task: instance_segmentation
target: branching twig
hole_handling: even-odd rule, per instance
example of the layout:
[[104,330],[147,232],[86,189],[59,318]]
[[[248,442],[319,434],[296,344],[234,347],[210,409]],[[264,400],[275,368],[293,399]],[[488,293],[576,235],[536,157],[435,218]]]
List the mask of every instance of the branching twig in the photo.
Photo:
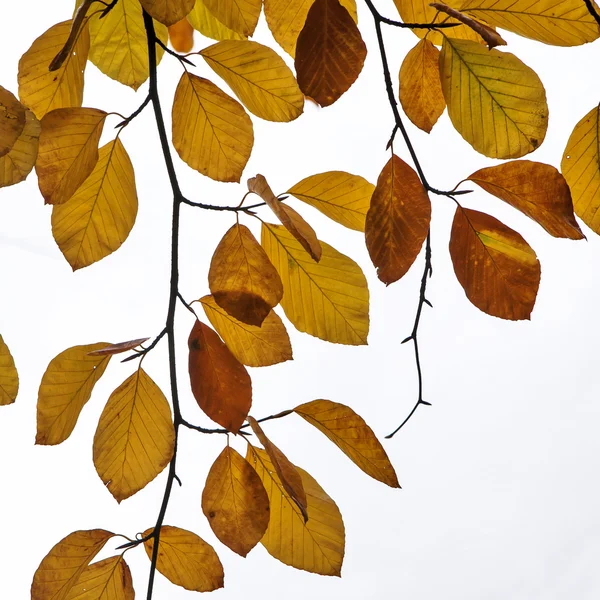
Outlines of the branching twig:
[[121,361],[123,363],[128,362],[137,358],[144,356],[152,350],[164,336],[167,332],[166,326],[150,345],[142,350],[135,353],[127,357]]
[[[293,413],[295,411],[291,410],[285,410],[285,411],[259,419],[255,420],[259,423],[265,422],[267,421],[281,418]],[[250,426],[250,424],[249,423],[245,423],[241,428],[246,428]]]
[[196,65],[187,58],[176,52],[172,50],[165,44],[160,39],[156,38],[156,43],[167,53],[176,58],[181,62],[191,66],[195,66]]
[[150,102],[152,97],[148,94],[143,102],[132,114],[127,117],[122,121],[115,126],[115,128],[122,128],[129,124],[133,119],[139,115]]

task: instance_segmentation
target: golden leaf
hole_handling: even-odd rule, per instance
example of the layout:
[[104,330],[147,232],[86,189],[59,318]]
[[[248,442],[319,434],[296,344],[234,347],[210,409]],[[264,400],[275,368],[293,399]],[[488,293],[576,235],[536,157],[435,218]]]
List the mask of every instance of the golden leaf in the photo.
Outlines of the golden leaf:
[[[136,90],[149,77],[149,66],[147,38],[144,26],[142,9],[139,0],[120,0],[104,18],[100,19],[98,14],[89,19],[90,43],[89,60],[105,74],[111,78]],[[168,31],[165,25],[155,21],[154,25],[157,38],[166,45],[168,40]],[[156,48],[157,58],[157,64],[161,60],[164,50],[158,44]]]
[[93,388],[106,369],[111,356],[98,357],[90,356],[89,352],[108,346],[108,342],[92,344],[72,347],[58,354],[49,364],[42,378],[38,394],[37,413],[37,427],[36,444],[49,445],[59,444],[69,437],[74,428],[82,408],[90,399]]
[[19,379],[13,358],[8,347],[0,334],[0,406],[8,405],[14,403],[18,394],[19,384]]
[[192,392],[200,408],[214,421],[233,433],[237,433],[244,421],[250,409],[252,400],[252,389],[251,380],[245,368],[234,356],[214,331],[204,324],[197,320],[194,325],[188,341],[189,351],[189,372]]
[[140,4],[152,18],[165,25],[170,26],[185,18],[194,7],[195,0],[140,0]]
[[327,400],[315,400],[295,407],[294,411],[324,434],[335,444],[364,472],[375,479],[391,487],[400,488],[395,471],[383,447],[371,429],[360,416],[347,406]]
[[173,455],[175,435],[169,403],[160,389],[141,367],[136,372],[124,381],[111,395],[101,415],[93,441],[93,460],[98,474],[114,498],[119,502],[133,495],[142,489],[158,475],[169,463]]
[[41,125],[35,116],[33,112],[27,109],[26,112],[26,122],[23,130],[19,137],[13,145],[9,152],[0,158],[0,187],[10,186],[25,180],[33,168],[37,158]]
[[202,0],[208,10],[222,23],[229,29],[241,35],[250,36],[254,33],[260,14],[262,7],[262,0]]
[[71,589],[76,583],[82,573],[91,561],[95,557],[114,534],[105,530],[95,529],[96,530],[76,531],[68,535],[52,548],[40,564],[34,575],[31,591],[31,600],[66,600]]
[[481,169],[469,176],[468,180],[473,181],[489,193],[503,200],[528,216],[538,223],[549,233],[554,236],[578,240],[584,237],[574,216],[570,190],[564,177],[551,165],[525,160],[519,160]]
[[271,555],[285,564],[314,573],[333,576],[340,576],[345,544],[345,532],[342,517],[336,504],[310,475],[296,466],[306,491],[308,520],[304,520],[301,512],[284,488],[266,452],[248,445],[247,460],[252,464],[263,483],[270,501],[271,513],[269,526],[261,542]]
[[118,138],[101,147],[98,160],[92,172],[67,202],[52,208],[52,232],[55,240],[66,259],[74,270],[88,266],[102,259],[118,249],[127,238],[135,222],[138,208],[138,202],[133,168],[127,152]]
[[24,130],[26,120],[26,109],[11,92],[0,86],[0,157],[7,155]]
[[367,216],[365,232],[367,248],[380,280],[388,285],[398,280],[405,275],[417,257],[429,230],[431,215],[431,202],[416,172],[396,155],[392,155],[379,176]]
[[561,167],[562,172],[570,188],[575,213],[596,233],[600,234],[600,106],[596,106],[579,121],[570,136],[562,158]]
[[135,596],[130,570],[122,555],[108,558],[94,563],[84,568],[75,584],[71,589],[65,600],[134,600]]
[[69,200],[94,169],[98,160],[98,145],[107,113],[101,110],[90,108],[65,108],[53,110],[42,119],[37,162],[35,166],[40,190],[47,204],[62,204]]
[[239,182],[244,168],[250,156],[254,141],[253,124],[242,105],[221,90],[209,80],[184,72],[177,87],[172,110],[172,130],[173,144],[179,155],[190,167],[217,181]]
[[188,53],[193,49],[194,41],[194,30],[188,19],[185,18],[168,27],[169,40],[174,50],[181,53]]
[[287,193],[312,206],[333,220],[353,230],[364,231],[366,215],[368,211],[375,186],[362,177],[339,171],[331,171],[307,177],[290,188]]
[[445,38],[440,57],[440,76],[450,118],[455,128],[476,151],[493,158],[517,158],[534,151],[544,140],[548,123],[548,109],[544,87],[536,73],[512,54],[494,49],[490,50],[478,43]]
[[284,294],[281,304],[288,318],[298,330],[330,342],[354,345],[366,345],[369,326],[369,294],[366,279],[360,268],[354,261],[321,241],[323,252],[320,262],[316,263],[292,235],[284,227],[263,223],[261,244],[277,270],[283,282]]
[[146,337],[110,345],[104,348],[90,352],[89,355],[94,356],[99,356],[112,355],[122,353],[134,348],[135,348],[150,338]]
[[225,40],[203,49],[200,53],[212,69],[223,78],[247,109],[254,114],[268,121],[287,122],[295,119],[303,113],[304,99],[292,72],[282,59],[272,49],[252,41]]
[[299,87],[305,95],[316,101],[320,106],[329,106],[339,99],[352,85],[362,70],[366,56],[367,50],[356,24],[346,9],[336,0],[315,0],[309,11],[303,28],[298,37],[295,55],[295,65]]
[[[173,583],[191,591],[206,592],[223,587],[224,579],[223,568],[219,559],[213,548],[198,536],[191,532],[180,528],[169,526],[162,526],[160,532],[157,566],[158,571]],[[149,559],[152,555],[155,541],[153,537],[143,543]],[[143,533],[142,537],[148,536],[153,530],[149,529]]]
[[215,17],[206,7],[205,0],[196,0],[194,8],[187,17],[191,25],[204,36],[210,38],[221,41],[230,39],[237,40],[242,40],[247,38],[228,28]]
[[237,224],[230,228],[219,243],[212,257],[208,278],[210,289],[216,303],[239,321],[259,327],[274,306],[280,302],[283,295],[283,287],[279,275],[260,245],[246,226]]
[[535,253],[523,238],[516,232],[489,215],[473,210],[457,207],[451,231],[450,251],[455,273],[468,298],[477,308],[490,315],[505,319],[516,320],[529,319],[534,306],[540,279],[540,265]]
[[212,296],[208,295],[200,299],[207,317],[212,325],[223,340],[233,355],[244,365],[255,367],[268,366],[292,359],[292,350],[287,332],[279,316],[271,310],[260,327],[244,323],[234,318],[218,305]]
[[250,464],[238,453],[228,446],[223,450],[210,469],[202,496],[202,509],[214,533],[221,542],[236,553],[245,557],[248,553],[262,539],[269,522],[269,500],[262,482]]
[[49,72],[50,62],[65,45],[69,37],[72,21],[68,20],[53,26],[35,40],[19,61],[18,73],[19,97],[33,112],[39,120],[47,113],[57,108],[81,107],[83,98],[84,80],[84,71],[89,51],[90,39],[87,27],[82,28],[73,47],[58,70]]
[[404,111],[413,124],[425,132],[429,133],[445,109],[446,105],[441,85],[439,69],[439,50],[427,39],[423,39],[405,55],[399,74],[399,98]]

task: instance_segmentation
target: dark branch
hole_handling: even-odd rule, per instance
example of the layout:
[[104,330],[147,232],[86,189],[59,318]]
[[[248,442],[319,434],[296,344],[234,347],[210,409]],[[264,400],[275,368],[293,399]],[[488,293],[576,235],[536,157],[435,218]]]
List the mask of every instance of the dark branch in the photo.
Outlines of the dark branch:
[[[187,420],[182,419],[180,424],[192,430],[198,431],[202,433],[209,434],[229,434],[233,432],[223,428],[218,428],[212,429],[204,428],[200,426],[194,425],[186,421]],[[238,432],[242,435],[249,435],[245,432],[242,432]]]
[[461,25],[461,23],[408,23],[400,21],[393,20],[383,16],[378,13],[378,19],[383,23],[393,26],[401,28],[416,29],[430,29],[430,30],[451,28],[456,27]]
[[184,56],[172,50],[158,38],[156,38],[156,43],[167,53],[176,58],[181,62],[191,66],[195,66],[196,65]]
[[130,115],[122,121],[115,126],[115,128],[122,128],[129,124],[132,120],[138,116],[150,102],[152,97],[148,94],[142,104]]
[[[258,423],[266,422],[267,421],[281,418],[289,415],[290,414],[294,413],[294,410],[286,410],[279,413],[262,418],[257,420]],[[246,428],[250,426],[249,423],[245,423],[241,428]]]
[[584,2],[588,10],[588,11],[598,24],[600,27],[600,15],[596,9],[592,1],[593,0],[584,0]]
[[150,345],[146,348],[129,356],[121,361],[123,363],[128,362],[137,358],[145,355],[153,349],[167,332],[166,326]]

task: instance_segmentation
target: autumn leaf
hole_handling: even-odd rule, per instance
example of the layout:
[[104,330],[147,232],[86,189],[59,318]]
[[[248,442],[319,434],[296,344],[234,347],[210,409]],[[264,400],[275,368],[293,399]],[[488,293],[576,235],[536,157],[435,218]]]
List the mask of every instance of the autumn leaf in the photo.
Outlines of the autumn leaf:
[[223,340],[231,352],[242,364],[253,367],[269,366],[292,359],[292,350],[288,334],[279,316],[271,310],[260,327],[244,323],[234,318],[218,305],[212,296],[208,295],[200,299],[205,313],[211,324]]
[[271,513],[269,525],[261,543],[273,557],[290,566],[318,574],[333,576],[340,576],[345,546],[345,531],[341,514],[336,504],[310,475],[296,466],[306,492],[308,520],[305,521],[301,512],[284,488],[275,469],[266,452],[248,445],[247,459],[253,466],[263,483],[270,501]]
[[200,53],[209,65],[230,87],[247,109],[257,116],[269,121],[286,122],[296,119],[303,112],[304,98],[290,69],[285,63],[272,49],[252,41],[225,40],[203,49]]
[[41,122],[41,130],[37,161],[35,166],[40,190],[47,204],[61,204],[68,201],[92,172],[98,161],[98,145],[107,113],[99,109],[87,108],[64,108],[55,110],[45,115]]
[[441,85],[439,69],[439,50],[427,39],[422,39],[407,53],[402,63],[399,75],[399,98],[404,111],[413,124],[423,131],[429,133],[445,109],[446,105]]
[[366,344],[369,327],[369,294],[366,279],[360,268],[354,261],[321,241],[323,253],[319,263],[315,262],[301,245],[284,227],[263,223],[261,244],[277,270],[283,282],[284,294],[281,304],[288,318],[297,329],[329,342],[356,345]]
[[310,8],[303,28],[298,37],[295,53],[295,65],[299,87],[305,95],[313,99],[321,106],[329,106],[339,99],[351,86],[358,77],[363,67],[367,52],[366,46],[354,21],[346,9],[340,4],[339,0],[316,0]]
[[262,0],[201,0],[212,15],[229,29],[241,35],[250,36],[254,33],[260,14],[262,7]]
[[198,404],[208,417],[229,431],[237,433],[244,421],[250,409],[252,400],[252,389],[251,380],[245,368],[235,357],[214,331],[204,324],[197,320],[194,325],[188,341],[189,351],[189,370],[192,392]]
[[40,564],[34,575],[31,591],[31,600],[65,600],[72,597],[68,594],[90,562],[95,557],[114,534],[101,529],[76,531],[68,535],[52,548]]
[[134,600],[135,594],[130,570],[122,555],[108,558],[94,563],[84,568],[75,584],[70,590],[65,600]]
[[71,347],[57,355],[49,364],[42,378],[38,394],[37,413],[37,427],[36,444],[49,445],[59,444],[68,438],[74,428],[82,408],[90,399],[94,386],[106,369],[111,356],[94,357],[88,354],[93,351],[108,346],[106,342]]
[[450,243],[450,253],[455,273],[468,298],[476,307],[490,315],[511,320],[529,319],[534,306],[540,279],[540,265],[535,253],[520,235],[493,217],[481,212],[458,207],[456,211],[452,227]]
[[31,110],[25,109],[26,121],[22,132],[8,153],[0,158],[0,187],[4,187],[16,184],[26,179],[33,168],[37,158],[41,125]]
[[221,542],[236,553],[245,557],[248,553],[262,539],[269,522],[269,499],[262,483],[256,472],[248,462],[232,448],[227,446],[221,453],[212,466],[207,477],[202,497],[202,509],[214,533]]
[[391,487],[400,488],[395,471],[383,447],[371,429],[360,416],[347,406],[327,400],[315,400],[295,407],[294,411],[324,434],[335,444],[364,472],[375,479]]
[[392,156],[380,174],[371,201],[371,205],[367,215],[365,231],[367,248],[380,280],[389,285],[404,276],[418,255],[429,230],[431,215],[431,202],[416,172],[396,155]]
[[74,271],[88,266],[104,258],[119,248],[127,238],[135,222],[138,208],[138,201],[133,168],[127,152],[118,138],[101,147],[98,160],[92,172],[67,202],[53,207],[52,216],[52,233],[57,244]]
[[0,407],[14,403],[18,394],[19,384],[19,379],[13,358],[8,347],[0,335]]
[[440,57],[440,76],[450,118],[455,128],[475,150],[489,157],[506,159],[517,158],[534,151],[544,141],[548,123],[548,109],[544,87],[536,73],[512,54],[494,49],[490,50],[478,43],[453,39],[445,37]]
[[170,26],[184,19],[190,12],[194,6],[196,0],[139,0],[142,7],[152,18],[165,25]]
[[144,338],[140,338],[107,346],[101,349],[89,352],[89,355],[94,356],[101,356],[112,355],[122,353],[135,348],[149,339],[148,337]]
[[[213,548],[198,536],[191,532],[174,526],[162,526],[160,530],[160,540],[158,550],[157,570],[174,584],[191,591],[208,592],[223,587],[224,581],[223,568],[219,559]],[[151,559],[155,541],[153,536],[144,542],[144,547],[149,558]],[[154,530],[150,529],[141,534],[144,539]]]
[[188,19],[185,18],[168,27],[169,40],[174,50],[181,53],[188,53],[193,49],[194,41],[194,30]]
[[263,249],[247,227],[237,224],[231,227],[219,243],[212,257],[208,278],[209,286],[216,303],[239,321],[259,327],[272,309],[280,302],[283,295],[283,287],[279,275]]
[[173,455],[175,436],[169,403],[160,389],[141,367],[121,384],[111,395],[101,415],[93,441],[93,460],[98,474],[114,498],[119,502],[133,495],[142,489],[158,475],[169,463]]
[[516,208],[537,222],[552,236],[573,239],[583,239],[584,237],[574,216],[570,190],[564,177],[551,165],[524,160],[509,162],[479,170],[469,176],[468,180],[475,182],[485,190]]
[[205,0],[196,0],[194,8],[188,15],[187,19],[194,28],[206,37],[220,41],[229,39],[238,40],[246,39],[247,36],[242,35],[235,32],[228,28],[211,13],[206,7]]
[[[76,1],[77,7],[70,25],[70,29],[68,37],[65,43],[58,53],[54,57],[48,66],[48,70],[52,72],[59,70],[73,51],[77,41],[86,29],[87,21],[87,12],[92,6],[95,0],[86,0],[80,1]],[[89,41],[89,32],[87,35]]]
[[7,155],[22,133],[24,129],[26,121],[26,109],[12,93],[6,89],[0,86],[0,157]]

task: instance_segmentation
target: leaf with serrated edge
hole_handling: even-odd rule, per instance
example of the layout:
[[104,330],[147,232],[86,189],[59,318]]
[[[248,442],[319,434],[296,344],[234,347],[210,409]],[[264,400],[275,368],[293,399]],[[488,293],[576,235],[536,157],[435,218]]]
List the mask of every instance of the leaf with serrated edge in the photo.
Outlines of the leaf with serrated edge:
[[23,132],[26,122],[26,109],[10,91],[0,86],[0,158],[9,152]]
[[86,267],[106,257],[119,248],[128,237],[135,222],[138,209],[138,201],[133,166],[121,141],[117,138],[100,148],[98,161],[88,177],[67,202],[53,207],[51,223],[54,239],[73,270]]
[[246,36],[250,36],[254,33],[260,14],[262,7],[262,0],[202,0],[208,10],[222,23],[229,29],[239,34]]
[[288,318],[297,329],[329,342],[356,345],[366,344],[369,327],[369,293],[365,276],[359,266],[352,260],[321,241],[323,252],[320,262],[316,263],[293,236],[282,226],[263,223],[261,244],[280,275],[285,290],[281,305]]
[[294,411],[308,422],[317,428],[335,444],[364,472],[375,479],[395,489],[400,487],[395,471],[383,447],[371,429],[360,416],[347,406],[327,400],[315,400],[295,407]]
[[495,49],[489,50],[481,44],[445,37],[440,57],[440,73],[443,91],[452,124],[465,140],[478,152],[492,158],[518,158],[533,151],[540,146],[545,137],[548,124],[548,109],[544,87],[536,73],[512,54]]
[[[217,555],[211,546],[194,533],[177,527],[169,526],[162,526],[160,530],[160,539],[156,569],[174,584],[191,591],[206,592],[212,591],[223,587],[224,581],[223,567]],[[152,537],[143,543],[147,554],[151,560],[155,539]],[[145,538],[152,533],[153,529],[149,529],[141,535]]]
[[202,497],[202,509],[214,533],[221,542],[236,553],[245,557],[251,549],[259,543],[264,534],[269,522],[269,500],[262,482],[250,464],[238,453],[228,446],[221,453],[213,464],[207,477]]
[[570,189],[565,179],[552,165],[524,160],[518,160],[482,169],[470,175],[467,179],[476,183],[486,191],[513,206],[534,220],[553,236],[578,240],[584,237],[574,216]]
[[345,532],[342,517],[336,504],[310,475],[300,468],[296,467],[302,479],[307,498],[308,521],[305,522],[301,512],[286,492],[266,452],[248,445],[247,459],[253,466],[262,480],[270,500],[271,512],[269,526],[261,542],[272,556],[287,565],[321,575],[340,576],[345,546]]
[[79,577],[91,561],[95,557],[114,534],[104,530],[96,529],[94,530],[76,531],[63,538],[44,558],[35,572],[31,589],[31,600],[66,600],[70,590],[76,583]]
[[450,253],[455,273],[468,298],[477,308],[490,315],[505,319],[516,320],[529,319],[534,306],[541,276],[540,265],[535,253],[523,238],[516,232],[489,215],[474,210],[457,207],[451,231],[450,246]]
[[194,8],[189,14],[187,18],[191,25],[204,36],[213,39],[220,41],[230,39],[239,40],[246,39],[247,36],[243,36],[228,28],[215,17],[206,7],[205,0],[196,0]]
[[26,124],[21,134],[8,153],[0,158],[0,187],[10,186],[18,183],[24,180],[34,167],[37,157],[41,125],[31,110],[26,110]]
[[19,379],[13,358],[8,347],[0,334],[0,406],[8,405],[14,403],[18,394],[19,384]]
[[196,0],[140,0],[140,4],[153,18],[167,26],[170,26],[185,18],[190,12],[194,6]]
[[230,87],[247,109],[257,116],[269,121],[284,122],[292,121],[302,114],[304,105],[304,96],[300,90],[292,72],[282,59],[272,49],[252,41],[225,40],[203,49],[200,53],[209,65]]
[[98,474],[114,498],[119,502],[135,494],[155,478],[169,463],[173,455],[175,435],[169,403],[163,393],[153,380],[140,367],[137,372],[124,381],[110,396],[100,418],[93,442],[93,460]]
[[111,356],[98,357],[90,356],[89,352],[106,347],[109,343],[99,343],[72,347],[58,354],[49,364],[42,378],[38,394],[37,413],[37,427],[36,444],[49,445],[59,444],[68,438],[74,428],[82,408],[90,399],[93,388],[106,369]]
[[130,570],[122,555],[110,557],[87,566],[81,573],[76,583],[71,589],[65,600],[134,600],[135,594]]
[[561,167],[562,172],[570,188],[575,214],[581,218],[586,225],[592,229],[595,233],[600,234],[600,106],[596,106],[577,123],[569,139],[562,158]]

